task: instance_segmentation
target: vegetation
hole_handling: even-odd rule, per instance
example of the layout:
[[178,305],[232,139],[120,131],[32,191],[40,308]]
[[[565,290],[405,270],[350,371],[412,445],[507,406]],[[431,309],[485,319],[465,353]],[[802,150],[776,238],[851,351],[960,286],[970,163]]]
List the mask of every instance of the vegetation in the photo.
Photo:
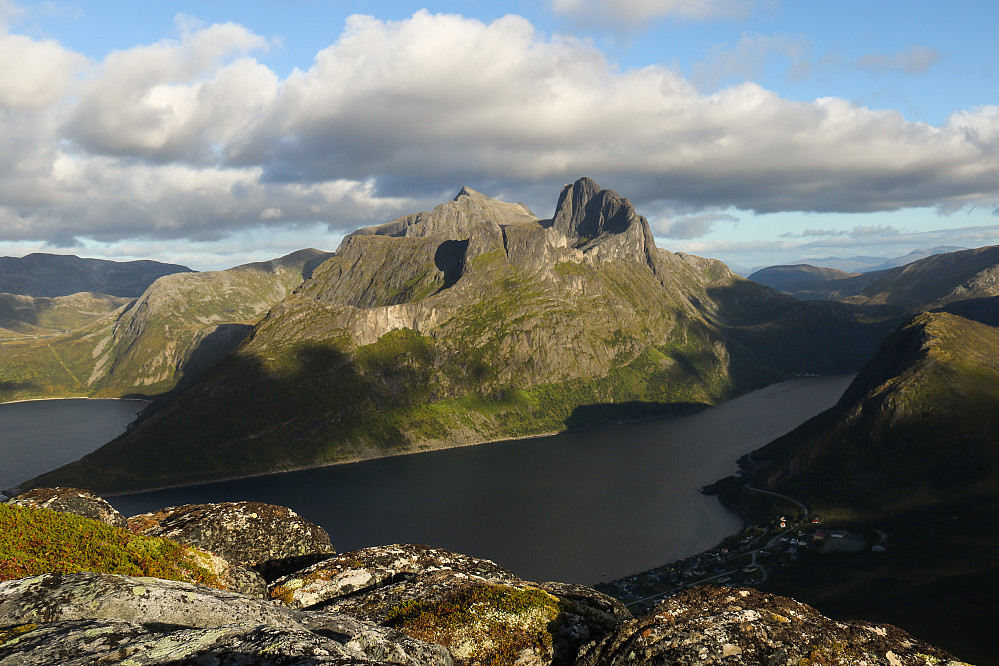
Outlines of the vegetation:
[[0,582],[49,572],[66,573],[85,571],[152,577],[191,582],[216,587],[220,586],[218,579],[203,563],[207,554],[165,539],[135,535],[127,530],[87,518],[48,510],[0,504]]
[[520,589],[494,583],[464,586],[446,593],[436,601],[412,600],[395,607],[388,612],[386,624],[400,630],[414,638],[443,645],[462,663],[474,663],[502,666],[514,664],[526,648],[550,659],[553,651],[552,624],[563,609],[559,599],[539,589]]

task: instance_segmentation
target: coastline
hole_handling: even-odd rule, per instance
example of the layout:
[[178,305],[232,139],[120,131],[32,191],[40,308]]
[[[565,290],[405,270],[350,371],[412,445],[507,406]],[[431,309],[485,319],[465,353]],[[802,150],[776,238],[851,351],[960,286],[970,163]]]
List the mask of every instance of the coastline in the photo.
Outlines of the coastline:
[[149,404],[154,401],[150,399],[138,398],[101,398],[89,396],[63,396],[59,397],[31,398],[0,402],[0,408],[4,405],[43,401],[64,400],[104,400],[127,401],[143,402]]

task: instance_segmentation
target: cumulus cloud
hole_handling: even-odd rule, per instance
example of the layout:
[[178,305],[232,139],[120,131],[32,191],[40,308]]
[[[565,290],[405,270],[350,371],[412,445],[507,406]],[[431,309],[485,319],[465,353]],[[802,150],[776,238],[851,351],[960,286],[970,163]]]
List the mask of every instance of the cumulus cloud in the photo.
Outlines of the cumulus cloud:
[[881,73],[893,71],[899,71],[906,74],[915,75],[924,73],[938,61],[941,56],[936,50],[920,46],[913,46],[905,50],[892,54],[869,54],[862,57],[854,63],[859,67]]
[[723,17],[734,17],[743,16],[754,3],[749,0],[552,0],[551,5],[553,12],[559,15],[566,15],[585,20],[609,20],[615,23],[630,23],[635,24],[652,19],[668,17],[696,20],[705,20]]
[[926,207],[999,206],[999,106],[957,112],[940,127],[908,121],[898,112],[868,109],[838,98],[793,102],[748,82],[707,95],[667,66],[620,70],[589,42],[538,33],[526,19],[510,15],[490,23],[421,11],[399,22],[354,15],[334,43],[317,54],[311,67],[281,78],[254,57],[269,41],[235,24],[200,25],[182,18],[180,38],[111,53],[100,62],[88,62],[57,44],[0,32],[30,58],[20,60],[55,83],[41,90],[6,72],[0,75],[0,240],[48,240],[74,244],[85,238],[218,238],[236,229],[320,223],[340,232],[432,206],[465,184],[549,213],[561,184],[586,174],[623,193],[639,206],[676,214],[667,231],[675,238],[693,238],[725,219],[697,214],[718,210],[859,212]]

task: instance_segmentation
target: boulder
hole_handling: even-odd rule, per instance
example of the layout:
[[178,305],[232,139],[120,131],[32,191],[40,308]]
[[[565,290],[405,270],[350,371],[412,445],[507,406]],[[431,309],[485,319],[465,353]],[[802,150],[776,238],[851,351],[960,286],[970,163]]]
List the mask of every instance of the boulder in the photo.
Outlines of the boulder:
[[68,487],[54,487],[52,488],[37,488],[16,496],[7,503],[13,505],[34,508],[42,508],[81,516],[97,520],[118,527],[126,527],[126,519],[104,499],[88,490]]
[[126,657],[136,664],[184,664],[359,663],[373,662],[405,665],[450,666],[451,660],[445,648],[420,641],[392,629],[330,613],[308,613],[237,594],[178,582],[107,574],[80,573],[74,574],[49,574],[0,583],[0,664],[86,664],[119,663]]
[[858,664],[899,666],[959,663],[948,653],[916,639],[893,626],[857,621],[838,622],[823,616],[811,607],[788,598],[762,593],[756,590],[699,585],[658,604],[645,616],[621,624],[604,639],[586,646],[576,666],[636,666],[640,664],[687,664],[704,663],[789,665],[808,664]]
[[296,608],[310,608],[336,600],[347,595],[373,589],[426,572],[445,570],[466,574],[492,581],[518,581],[514,574],[491,561],[418,544],[395,544],[391,545],[365,548],[341,554],[274,581],[270,587],[270,596]]
[[231,563],[255,569],[269,582],[336,554],[328,535],[323,528],[304,519],[289,508],[256,502],[227,502],[223,503],[185,505],[130,517],[127,524],[134,533],[164,537],[213,552]]
[[315,617],[330,612],[402,630],[412,637],[444,645],[458,664],[489,663],[498,658],[502,663],[543,664],[572,664],[581,646],[602,636],[630,614],[620,602],[584,586],[559,583],[533,583],[524,581],[492,562],[423,545],[394,545],[347,552],[273,583],[270,596],[296,607],[309,609]]

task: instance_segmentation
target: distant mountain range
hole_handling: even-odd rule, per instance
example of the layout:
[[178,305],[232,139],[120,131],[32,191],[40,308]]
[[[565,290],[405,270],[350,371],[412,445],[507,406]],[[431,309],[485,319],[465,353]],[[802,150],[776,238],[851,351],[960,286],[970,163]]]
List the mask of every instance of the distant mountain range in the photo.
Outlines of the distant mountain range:
[[[864,273],[890,269],[905,265],[933,255],[952,252],[962,250],[967,248],[952,246],[939,246],[927,249],[917,249],[903,256],[894,258],[869,256],[857,256],[846,258],[833,256],[818,258],[801,259],[788,262],[789,266],[805,264],[817,267],[834,269],[849,273]],[[764,269],[758,268],[750,273]]]
[[64,255],[33,253],[21,258],[9,257],[0,257],[0,292],[28,296],[53,298],[83,292],[91,292],[119,297],[133,298],[138,296],[158,278],[166,275],[192,271],[184,266],[147,260],[121,262]]

